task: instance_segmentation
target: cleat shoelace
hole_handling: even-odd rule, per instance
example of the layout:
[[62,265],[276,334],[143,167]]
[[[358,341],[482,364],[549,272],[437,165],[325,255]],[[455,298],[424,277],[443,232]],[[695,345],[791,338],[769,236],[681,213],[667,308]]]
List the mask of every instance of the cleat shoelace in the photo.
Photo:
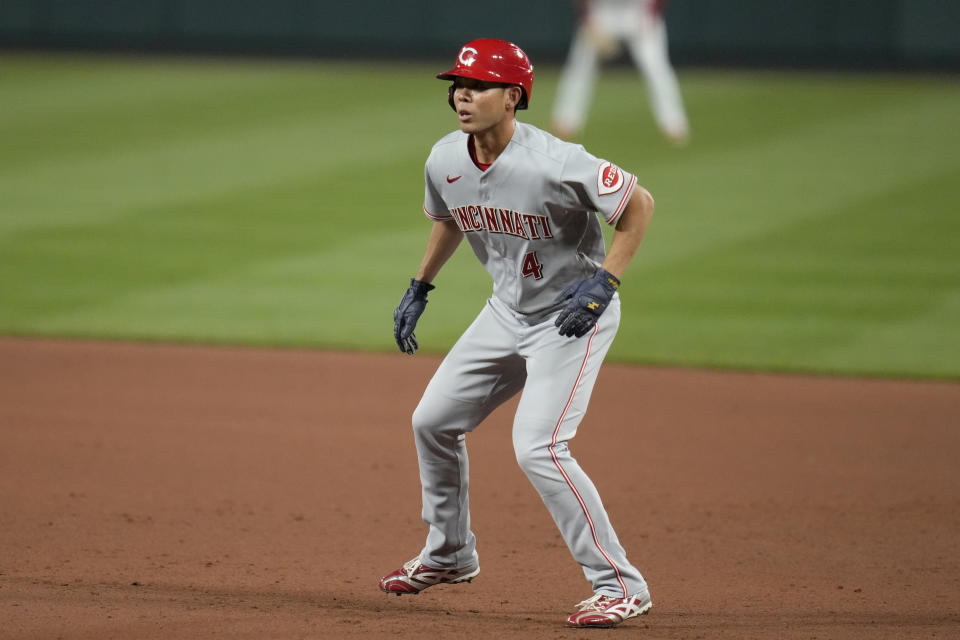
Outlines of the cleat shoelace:
[[576,607],[579,612],[582,612],[590,610],[603,610],[612,598],[602,594],[595,594],[595,595],[577,604]]
[[416,557],[403,564],[403,567],[406,572],[408,577],[412,577],[414,575],[421,565],[420,557]]

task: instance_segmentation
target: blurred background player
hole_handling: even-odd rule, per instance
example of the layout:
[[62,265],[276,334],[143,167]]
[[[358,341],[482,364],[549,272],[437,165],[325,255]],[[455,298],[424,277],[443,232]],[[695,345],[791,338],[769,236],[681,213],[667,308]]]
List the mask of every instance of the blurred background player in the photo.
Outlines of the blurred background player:
[[576,0],[579,22],[560,79],[552,117],[552,128],[555,135],[568,139],[576,137],[583,127],[589,108],[600,62],[616,57],[624,44],[646,82],[654,117],[662,133],[674,144],[683,145],[689,141],[690,131],[676,75],[669,59],[667,37],[663,11],[666,0]]

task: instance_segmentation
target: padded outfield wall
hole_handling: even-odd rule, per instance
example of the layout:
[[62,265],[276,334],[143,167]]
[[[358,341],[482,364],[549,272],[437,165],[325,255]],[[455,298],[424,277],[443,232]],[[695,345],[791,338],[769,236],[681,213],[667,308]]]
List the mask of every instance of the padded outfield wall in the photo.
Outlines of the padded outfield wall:
[[[538,61],[562,60],[575,19],[571,1],[560,0],[486,0],[482,13],[469,5],[438,0],[134,0],[3,0],[0,4],[0,47],[15,48],[200,52],[406,58],[449,55],[451,48],[475,36],[497,36],[517,41]],[[677,63],[960,69],[960,3],[955,0],[672,0],[667,7],[672,53]]]

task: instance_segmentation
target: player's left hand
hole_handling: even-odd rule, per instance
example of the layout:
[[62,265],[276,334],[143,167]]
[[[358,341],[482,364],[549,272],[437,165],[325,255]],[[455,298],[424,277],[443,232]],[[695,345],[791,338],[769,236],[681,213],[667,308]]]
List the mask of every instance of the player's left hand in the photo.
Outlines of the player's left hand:
[[409,287],[394,312],[394,337],[400,351],[411,355],[415,353],[419,346],[418,342],[414,334],[414,330],[418,320],[424,311],[427,303],[427,293],[435,288],[433,285],[412,278]]
[[556,300],[557,303],[569,300],[557,318],[555,324],[560,330],[560,335],[582,337],[594,326],[597,320],[610,303],[620,284],[620,280],[600,267],[593,277],[576,282],[567,287]]

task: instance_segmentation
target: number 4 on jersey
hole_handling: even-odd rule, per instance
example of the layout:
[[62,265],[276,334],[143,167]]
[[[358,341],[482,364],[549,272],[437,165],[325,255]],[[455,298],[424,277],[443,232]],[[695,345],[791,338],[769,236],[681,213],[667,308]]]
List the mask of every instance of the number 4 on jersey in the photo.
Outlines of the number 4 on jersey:
[[540,280],[544,276],[542,275],[543,265],[538,261],[535,250],[524,255],[521,273],[523,277],[533,276],[535,280]]

